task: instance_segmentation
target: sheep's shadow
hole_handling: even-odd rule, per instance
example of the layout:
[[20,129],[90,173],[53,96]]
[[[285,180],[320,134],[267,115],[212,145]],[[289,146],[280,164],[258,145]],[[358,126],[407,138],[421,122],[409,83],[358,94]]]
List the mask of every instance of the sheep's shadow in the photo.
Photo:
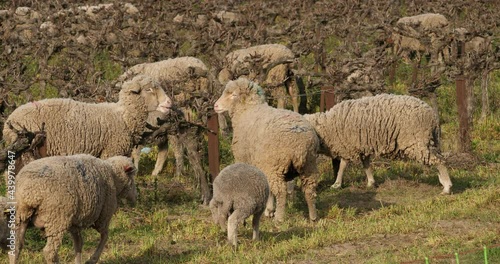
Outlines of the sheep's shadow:
[[198,250],[188,250],[177,253],[172,254],[169,249],[159,249],[152,246],[144,250],[143,254],[133,257],[127,257],[111,259],[111,260],[102,261],[103,264],[121,264],[125,263],[130,264],[156,263],[189,263],[193,260],[191,257],[204,252],[204,250],[196,251]]

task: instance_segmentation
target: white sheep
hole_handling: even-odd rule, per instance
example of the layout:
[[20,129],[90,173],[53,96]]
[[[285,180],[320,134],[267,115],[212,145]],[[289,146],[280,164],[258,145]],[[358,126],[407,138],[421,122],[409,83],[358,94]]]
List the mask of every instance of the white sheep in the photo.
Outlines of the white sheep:
[[209,204],[214,222],[220,225],[223,230],[227,228],[228,242],[234,246],[237,246],[237,228],[238,224],[244,223],[245,219],[252,215],[253,240],[259,240],[259,225],[262,214],[264,212],[269,195],[269,185],[263,172],[256,167],[245,163],[235,163],[223,169],[215,179],[213,183],[213,197]]
[[[427,13],[414,16],[400,18],[395,25],[410,36],[405,36],[398,33],[393,33],[391,37],[394,44],[394,50],[395,54],[399,54],[408,59],[410,52],[417,52],[417,61],[420,60],[421,53],[430,53],[432,59],[430,60],[442,62],[443,60],[443,54],[445,46],[444,42],[439,40],[447,34],[447,28],[449,24],[448,20],[441,14]],[[423,44],[421,39],[416,38],[411,36],[424,36],[430,38],[430,44]]]
[[232,149],[235,161],[254,165],[264,172],[268,179],[272,194],[268,200],[266,211],[266,215],[271,215],[274,210],[274,196],[277,203],[275,217],[276,222],[284,220],[287,191],[286,182],[298,177],[301,179],[302,187],[309,210],[309,219],[314,220],[318,219],[315,205],[316,189],[318,177],[316,162],[319,141],[314,129],[305,118],[298,113],[283,109],[273,108],[267,104],[263,91],[257,84],[244,78],[240,78],[236,80],[228,82],[223,93],[214,106],[214,110],[218,113],[228,112],[231,118],[233,130]]
[[136,200],[137,193],[134,181],[136,170],[131,159],[123,156],[112,157],[106,160],[102,160],[86,154],[80,154],[71,156],[56,156],[39,159],[32,162],[23,167],[16,178],[16,190],[15,194],[16,206],[16,247],[14,255],[10,255],[11,264],[17,263],[19,255],[24,243],[24,236],[29,223],[44,230],[47,241],[43,251],[47,263],[58,263],[58,251],[65,232],[69,231],[72,236],[76,255],[74,263],[81,264],[83,240],[81,233],[82,229],[92,227],[100,233],[100,241],[96,250],[87,263],[97,263],[108,238],[109,226],[112,217],[118,208],[118,201],[123,198],[134,204]]
[[327,112],[312,114],[304,116],[314,127],[321,141],[320,152],[333,158],[342,158],[337,178],[333,187],[337,188],[341,186],[343,171],[348,161],[361,159],[368,181],[369,188],[375,183],[370,165],[370,160],[377,157],[394,158],[408,158],[422,163],[426,165],[437,165],[439,172],[439,179],[444,188],[442,194],[449,194],[452,184],[439,152],[439,120],[431,107],[419,99],[411,96],[384,94],[344,101],[334,106]]
[[[46,140],[46,156],[69,155],[84,153],[103,158],[119,155],[129,156],[134,145],[138,144],[146,127],[146,120],[150,112],[158,111],[166,113],[171,109],[172,101],[155,81],[148,77],[140,75],[124,83],[119,95],[119,101],[115,103],[88,103],[80,102],[69,99],[47,99],[28,103],[17,108],[9,115],[6,122],[17,128],[24,127],[29,131],[38,131],[45,123]],[[6,125],[3,130],[4,139],[8,145],[16,140],[18,134]]]
[[219,72],[218,77],[219,82],[224,85],[230,80],[234,80],[240,77],[244,77],[258,83],[265,89],[266,93],[274,98],[277,102],[277,108],[285,108],[286,90],[291,98],[293,109],[297,113],[299,109],[298,88],[294,80],[293,74],[291,70],[291,64],[294,60],[295,56],[293,52],[285,46],[280,44],[267,44],[265,45],[259,45],[233,51],[226,55],[224,62],[224,68]]
[[[171,92],[176,105],[178,105],[186,120],[193,122],[197,114],[191,105],[190,101],[194,96],[195,93],[204,95],[213,94],[207,66],[199,59],[192,57],[180,57],[151,63],[144,63],[133,66],[118,78],[118,86],[124,81],[138,74],[146,75],[165,85],[165,90]],[[190,161],[196,176],[200,181],[203,202],[206,206],[210,200],[210,190],[208,186],[208,181],[202,167],[200,152],[202,139],[198,132],[191,129],[180,134],[167,136],[167,141],[158,143],[158,155],[152,175],[157,176],[161,171],[167,158],[168,150],[169,145],[173,146],[176,160],[176,175],[180,175],[182,171],[184,162],[183,153],[185,148]],[[133,157],[136,165],[138,167],[141,145],[133,151]]]

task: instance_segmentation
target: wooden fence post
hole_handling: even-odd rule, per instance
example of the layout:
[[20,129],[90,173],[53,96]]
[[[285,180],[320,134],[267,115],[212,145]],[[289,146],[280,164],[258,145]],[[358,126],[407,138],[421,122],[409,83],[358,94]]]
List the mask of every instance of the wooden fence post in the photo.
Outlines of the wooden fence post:
[[328,111],[329,109],[335,105],[335,101],[334,88],[333,86],[326,86],[321,89],[320,106],[320,112]]
[[[470,131],[468,106],[469,102],[468,97],[470,96],[468,92],[467,81],[462,71],[460,75],[456,76],[456,100],[458,112],[459,122],[459,150],[462,152],[471,152],[471,140]],[[465,52],[465,42],[458,42],[459,47],[457,50],[458,54],[458,58],[462,58]]]
[[208,135],[208,151],[209,173],[212,183],[220,171],[220,159],[219,146],[218,133],[219,129],[218,120],[218,116],[216,113],[212,113],[208,119],[207,125],[209,130]]

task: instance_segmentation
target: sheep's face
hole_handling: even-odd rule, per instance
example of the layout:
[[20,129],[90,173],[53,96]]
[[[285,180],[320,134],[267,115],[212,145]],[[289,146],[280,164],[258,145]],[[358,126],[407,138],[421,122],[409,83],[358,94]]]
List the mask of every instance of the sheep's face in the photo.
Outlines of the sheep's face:
[[170,97],[168,97],[158,82],[154,81],[152,78],[142,75],[137,75],[131,80],[126,82],[122,84],[122,89],[129,89],[133,93],[138,93],[144,100],[147,107],[148,112],[158,111],[165,114],[169,112],[172,106],[172,101]]
[[229,81],[226,86],[220,98],[215,102],[214,107],[215,112],[219,113],[223,113],[227,111],[231,114],[238,105],[248,105],[265,103],[265,98],[263,90],[256,84],[244,78],[240,78],[233,81]]
[[119,199],[123,198],[127,200],[131,205],[135,205],[137,198],[137,190],[135,184],[134,178],[137,174],[137,170],[130,158],[122,156],[118,156],[107,159],[113,166],[115,173],[115,185],[117,192],[117,196]]

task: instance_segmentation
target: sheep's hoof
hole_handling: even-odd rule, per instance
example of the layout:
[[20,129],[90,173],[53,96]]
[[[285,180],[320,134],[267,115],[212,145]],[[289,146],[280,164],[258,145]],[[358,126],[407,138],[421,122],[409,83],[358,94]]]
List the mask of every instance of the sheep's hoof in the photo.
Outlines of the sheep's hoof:
[[439,194],[442,195],[451,195],[451,191],[449,190],[444,190]]
[[264,213],[266,217],[273,218],[274,216],[274,211],[268,210],[266,209]]
[[374,183],[368,183],[367,186],[368,189],[373,189],[377,188],[377,185]]
[[341,189],[342,188],[342,184],[340,183],[333,183],[335,184],[331,185],[331,188],[336,189]]

